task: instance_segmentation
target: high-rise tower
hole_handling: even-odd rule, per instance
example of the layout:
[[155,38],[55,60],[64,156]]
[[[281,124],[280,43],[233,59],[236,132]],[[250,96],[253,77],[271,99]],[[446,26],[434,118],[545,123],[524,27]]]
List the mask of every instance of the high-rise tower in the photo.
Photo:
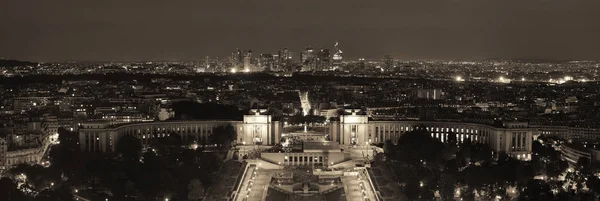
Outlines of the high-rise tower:
[[336,53],[333,54],[332,63],[332,70],[340,69],[342,64],[343,57],[343,53],[339,48],[338,46],[339,44],[337,41],[334,46]]
[[259,60],[259,66],[261,71],[275,71],[274,66],[274,59],[273,55],[269,54],[261,54]]
[[244,72],[250,72],[252,67],[251,66],[252,52],[253,51],[249,50],[244,53],[243,62],[243,66]]
[[329,49],[321,49],[317,54],[316,67],[317,71],[326,71],[330,69],[331,63],[331,59],[330,61],[331,56],[330,51]]
[[315,56],[315,52],[313,48],[309,46],[309,47],[306,48],[301,54],[300,62],[304,69],[304,70],[311,71],[315,71],[316,69],[316,64],[315,60],[316,60]]
[[392,59],[391,55],[385,55],[384,58],[384,65],[387,71],[388,70],[389,70],[393,68],[394,64],[393,57]]

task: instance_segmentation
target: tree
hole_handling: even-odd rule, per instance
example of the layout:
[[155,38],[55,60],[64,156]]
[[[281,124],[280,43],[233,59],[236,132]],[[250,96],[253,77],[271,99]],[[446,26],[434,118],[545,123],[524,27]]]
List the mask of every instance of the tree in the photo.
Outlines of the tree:
[[437,139],[433,139],[427,131],[423,130],[414,130],[404,134],[398,139],[396,156],[398,160],[405,162],[408,166],[421,166],[424,162],[428,166],[433,168],[441,163],[442,159],[442,150],[444,149],[444,145],[439,141]]
[[456,181],[454,177],[452,175],[448,174],[442,174],[438,182],[438,186],[440,187],[439,193],[440,191],[441,200],[444,201],[452,201],[454,197],[456,186]]
[[219,126],[213,129],[213,133],[210,135],[209,140],[212,144],[218,144],[219,146],[223,146],[228,147],[231,143],[233,141],[237,138],[237,134],[234,129],[232,125],[227,125],[223,126]]
[[448,145],[455,146],[458,144],[457,135],[458,134],[454,134],[456,133],[450,131],[449,133],[448,131],[446,142]]
[[198,200],[200,200],[204,194],[204,188],[201,183],[200,180],[196,179],[192,179],[189,184],[187,188],[189,192],[188,195],[188,199],[193,201]]
[[568,162],[558,159],[560,160],[552,161],[547,162],[549,163],[544,163],[546,164],[544,168],[545,170],[546,175],[550,177],[557,177],[567,170],[569,166],[568,163]]
[[553,198],[553,194],[548,184],[543,181],[539,180],[530,180],[526,183],[525,190],[520,194],[519,199],[521,201],[533,201],[552,200]]
[[53,146],[49,154],[52,162],[52,166],[60,170],[62,174],[66,176],[71,183],[75,184],[80,184],[81,180],[81,172],[83,165],[83,157],[79,143],[79,136],[76,132],[72,132],[63,128],[59,128],[58,131],[59,136],[58,139],[60,144]]
[[11,201],[18,201],[23,200],[25,199],[25,195],[21,194],[23,193],[17,189],[17,184],[13,182],[10,178],[4,177],[0,179],[0,197],[2,200]]
[[72,191],[70,188],[65,186],[62,186],[58,188],[53,190],[49,189],[46,189],[42,191],[35,197],[35,201],[73,201],[75,200],[73,196]]
[[597,177],[595,177],[591,176],[593,177],[588,177],[588,180],[586,181],[586,185],[595,195],[600,196],[600,179]]
[[180,147],[182,144],[182,139],[180,135],[176,133],[171,133],[167,136],[162,138],[160,138],[159,142],[164,145],[167,146],[176,147]]
[[590,165],[590,159],[583,157],[579,157],[578,162],[577,160],[576,166],[577,170],[579,170],[585,173],[587,173],[587,171]]
[[471,161],[476,162],[480,162],[491,161],[493,158],[493,152],[490,146],[486,144],[474,144],[476,145],[472,145],[471,157]]
[[172,103],[172,107],[175,114],[173,118],[182,120],[180,119],[211,120],[242,120],[238,118],[243,117],[243,112],[239,110],[236,106],[228,105],[223,105],[212,103],[200,103],[192,101],[180,101]]
[[118,140],[116,148],[116,152],[121,155],[122,158],[126,160],[135,161],[139,160],[139,157],[141,152],[142,146],[140,140],[135,137],[131,135],[124,135]]
[[388,139],[384,143],[383,150],[384,148],[384,153],[388,155],[389,156],[393,156],[395,151],[395,146],[392,141]]
[[28,183],[33,185],[37,189],[42,189],[48,187],[51,183],[60,181],[61,173],[55,168],[45,168],[40,165],[19,164],[15,167],[9,170],[9,173],[13,175],[18,175],[23,174],[26,176]]

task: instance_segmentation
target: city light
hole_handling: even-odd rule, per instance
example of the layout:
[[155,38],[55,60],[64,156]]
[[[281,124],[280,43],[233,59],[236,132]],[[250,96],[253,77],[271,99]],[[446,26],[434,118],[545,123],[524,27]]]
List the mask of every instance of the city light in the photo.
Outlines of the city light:
[[501,76],[495,81],[499,83],[505,83],[503,84],[510,83],[511,81],[511,80],[507,78],[503,77],[505,76]]
[[[236,201],[293,199],[299,197],[319,199],[328,194],[350,200],[417,199],[482,200],[521,200],[526,197],[554,194],[574,198],[595,195],[600,192],[597,151],[600,137],[600,71],[600,57],[587,47],[600,40],[591,30],[572,28],[562,32],[572,36],[552,38],[559,44],[569,44],[568,51],[550,51],[562,47],[533,43],[502,44],[520,38],[516,33],[499,40],[476,31],[436,35],[438,41],[454,40],[453,35],[474,39],[468,47],[482,47],[479,52],[461,46],[461,40],[439,45],[421,41],[410,43],[391,32],[356,34],[333,33],[325,27],[342,27],[346,30],[371,30],[401,18],[402,12],[394,12],[383,18],[356,17],[340,4],[326,10],[345,22],[329,18],[313,19],[313,13],[326,5],[306,7],[302,12],[288,12],[274,18],[273,27],[261,22],[247,27],[248,9],[280,10],[268,2],[249,5],[211,6],[208,12],[200,12],[197,5],[188,5],[191,15],[177,15],[182,9],[162,9],[169,20],[148,20],[156,27],[174,31],[147,29],[130,23],[156,14],[132,9],[127,16],[114,16],[110,11],[76,17],[108,18],[117,22],[99,25],[93,20],[62,24],[67,32],[86,27],[99,27],[101,33],[118,33],[125,36],[146,35],[153,39],[131,43],[131,37],[78,37],[62,36],[51,44],[77,44],[78,54],[72,54],[74,48],[39,48],[34,51],[19,51],[36,35],[17,27],[45,28],[55,25],[43,19],[10,21],[15,42],[0,46],[0,77],[6,84],[0,86],[1,101],[0,170],[17,197],[29,201],[44,193],[63,190],[76,200],[98,200],[121,197],[169,201],[210,199],[214,196]],[[492,15],[478,15],[483,23],[468,23],[469,7],[510,18],[512,13],[493,6],[468,5],[454,10],[460,16],[449,22],[448,28],[469,24],[468,29],[479,30],[489,25],[500,28],[502,21],[486,19]],[[571,9],[552,8],[570,13],[576,24],[594,24],[596,17],[583,16],[596,8],[564,6]],[[170,22],[188,22],[190,17],[220,20],[196,20],[193,26],[211,34],[185,33],[186,24]],[[535,16],[519,13],[515,18],[553,19],[553,10],[539,9]],[[290,22],[299,30],[310,30],[311,34],[288,31],[265,38],[265,32],[289,28]],[[554,26],[550,23],[524,23],[528,29],[541,33]],[[269,12],[253,12],[251,18],[262,19],[273,18]],[[78,183],[76,177],[101,171],[119,174],[96,174]],[[426,20],[410,20],[412,27],[430,26]],[[517,10],[533,10],[537,4],[516,4]],[[18,16],[20,10],[7,5],[8,16]],[[431,36],[425,29],[409,29],[416,35]],[[48,37],[34,37],[36,44],[48,44]],[[40,58],[49,61],[18,61],[13,58]],[[153,47],[134,52],[122,47]],[[60,7],[62,16],[76,8]],[[573,36],[578,36],[587,43],[572,43]],[[177,186],[165,185],[163,177],[170,181],[177,181]],[[514,26],[505,26],[509,33],[519,32]],[[377,3],[377,12],[390,5]],[[177,7],[181,4],[168,4],[155,6]],[[282,2],[284,8],[299,8]],[[563,60],[566,58],[587,58],[583,60]],[[341,46],[334,39],[348,43]]]

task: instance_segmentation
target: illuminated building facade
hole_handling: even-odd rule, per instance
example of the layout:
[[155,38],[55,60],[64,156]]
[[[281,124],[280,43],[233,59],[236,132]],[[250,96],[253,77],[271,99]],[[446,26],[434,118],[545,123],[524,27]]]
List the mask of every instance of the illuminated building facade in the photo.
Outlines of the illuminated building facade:
[[[354,113],[350,115],[341,115],[338,121],[332,121],[329,126],[328,134],[330,134],[331,140],[338,143],[342,146],[362,146],[373,143],[382,143],[389,139],[395,143],[402,134],[420,128],[429,132],[433,138],[438,139],[443,142],[447,141],[450,134],[455,134],[459,144],[469,140],[474,143],[481,143],[488,144],[496,154],[502,152],[521,160],[531,160],[531,154],[534,129],[524,122],[507,122],[501,127],[478,123],[431,121],[372,121],[365,115]],[[272,121],[271,116],[257,113],[245,116],[243,121],[180,121],[148,122],[109,126],[101,124],[85,124],[79,131],[79,138],[82,151],[91,152],[114,152],[118,141],[123,135],[132,135],[141,140],[143,144],[147,144],[153,137],[164,137],[174,133],[180,135],[184,141],[193,140],[200,144],[208,144],[209,136],[213,134],[213,129],[219,126],[231,125],[235,128],[237,135],[237,143],[248,145],[255,144],[274,145],[279,143],[282,135],[282,124],[278,121]]]
[[253,51],[249,50],[248,51],[244,53],[243,60],[243,66],[244,72],[254,71],[253,70],[251,64],[252,56],[252,52]]
[[200,144],[209,144],[209,136],[213,134],[213,130],[217,127],[231,125],[235,130],[237,134],[237,142],[241,144],[277,144],[281,135],[281,125],[279,121],[272,121],[270,115],[263,115],[259,112],[255,112],[250,115],[245,115],[243,121],[176,121],[150,122],[114,125],[108,125],[105,123],[87,123],[83,124],[79,131],[80,150],[87,152],[114,152],[117,144],[120,138],[125,135],[131,135],[141,140],[142,144],[148,144],[152,138],[159,138],[169,136],[172,132],[181,136],[182,140],[192,140]]
[[441,99],[444,92],[439,89],[418,89],[417,92],[417,97],[419,98],[428,99],[437,100]]
[[275,71],[274,66],[274,58],[272,54],[261,54],[259,59],[259,63],[260,71]]
[[41,164],[42,160],[50,145],[57,143],[58,137],[57,133],[52,135],[43,135],[40,143],[36,143],[36,146],[19,148],[8,149],[12,142],[4,138],[0,138],[0,169],[5,169],[8,167],[13,167],[20,164]]
[[331,63],[331,54],[329,49],[322,49],[317,53],[316,68],[319,71],[326,71],[330,69]]
[[339,43],[336,42],[335,46],[336,53],[333,54],[332,59],[332,63],[331,70],[333,70],[340,69],[342,66],[343,56],[343,52],[338,48]]
[[232,67],[237,68],[238,68],[242,65],[243,61],[243,55],[241,50],[240,49],[236,49],[232,54],[231,59]]
[[438,139],[443,142],[448,141],[448,135],[454,133],[459,144],[469,140],[475,143],[481,143],[488,144],[496,154],[502,152],[521,160],[531,160],[532,144],[534,129],[530,128],[526,122],[514,122],[506,123],[501,127],[497,127],[484,124],[460,122],[422,121],[369,121],[368,116],[364,115],[353,114],[340,116],[340,120],[332,122],[330,129],[330,133],[333,141],[338,142],[343,145],[364,145],[372,143],[382,143],[389,139],[395,143],[399,138],[403,134],[421,127],[430,133],[433,138]]
[[304,52],[301,53],[301,57],[300,60],[304,70],[307,71],[316,71],[316,56],[313,48],[311,47],[307,47]]

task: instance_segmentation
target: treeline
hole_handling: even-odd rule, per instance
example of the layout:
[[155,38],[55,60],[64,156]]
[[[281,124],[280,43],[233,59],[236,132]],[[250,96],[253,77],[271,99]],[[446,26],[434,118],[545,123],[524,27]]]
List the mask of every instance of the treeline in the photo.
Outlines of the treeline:
[[[474,142],[469,138],[464,138],[460,144],[459,139],[455,133],[449,133],[443,142],[433,138],[430,133],[422,127],[416,127],[414,131],[408,132],[402,135],[395,144],[388,140],[383,145],[385,154],[400,184],[404,197],[408,200],[433,200],[438,199],[446,201],[455,200],[492,200],[496,199],[507,200],[591,200],[588,198],[600,196],[600,179],[593,174],[599,169],[585,160],[578,161],[577,166],[569,170],[567,162],[561,159],[560,153],[550,145],[541,143],[537,140],[533,142],[533,153],[530,161],[521,161],[502,153],[494,153],[489,145]],[[543,179],[534,179],[541,175]]]
[[0,201],[76,201],[74,194],[90,198],[94,200],[116,200],[120,201],[131,200],[184,200],[197,201],[202,199],[206,191],[215,181],[216,175],[223,165],[226,151],[230,148],[232,142],[236,137],[234,128],[230,125],[215,128],[213,134],[207,139],[210,144],[218,144],[219,148],[204,152],[205,146],[197,141],[203,139],[184,139],[174,132],[164,137],[155,136],[146,144],[142,145],[140,139],[130,135],[123,136],[116,144],[116,153],[81,152],[77,133],[60,128],[59,135],[60,144],[53,147],[49,155],[50,166],[46,167],[35,165],[23,164],[6,171],[0,179]]
[[0,59],[0,67],[10,67],[27,66],[33,66],[37,65],[37,63],[25,61],[13,60],[8,60]]
[[192,101],[181,101],[173,103],[172,108],[175,113],[174,119],[177,120],[233,120],[237,121],[243,119],[244,112],[240,110],[235,106],[231,105],[224,105],[212,103],[200,103]]

